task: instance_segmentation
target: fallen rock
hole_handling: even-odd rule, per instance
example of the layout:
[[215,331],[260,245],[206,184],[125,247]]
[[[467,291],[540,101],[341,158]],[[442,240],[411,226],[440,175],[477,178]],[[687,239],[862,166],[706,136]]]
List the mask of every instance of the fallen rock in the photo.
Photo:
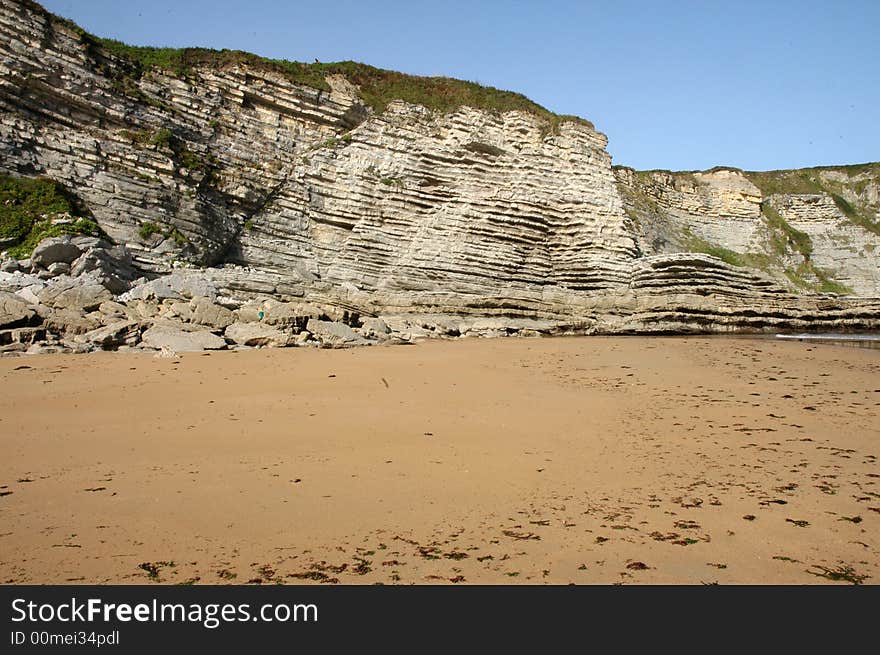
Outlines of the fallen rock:
[[353,331],[351,327],[342,323],[309,319],[306,330],[323,343],[321,344],[332,346],[355,345],[362,345],[368,343],[365,339]]
[[55,309],[44,320],[45,327],[51,332],[58,334],[62,334],[77,335],[86,333],[100,327],[100,321],[91,316],[86,315],[82,311],[75,309]]
[[57,263],[63,263],[69,265],[75,261],[81,254],[80,248],[71,241],[71,237],[67,236],[51,237],[42,240],[34,249],[31,256],[31,261],[32,265],[48,269],[50,265]]
[[292,335],[270,326],[253,323],[233,323],[226,328],[225,337],[238,345],[253,346],[284,347],[290,345],[293,341]]
[[17,260],[11,257],[5,257],[0,262],[0,271],[5,272],[13,273],[19,271],[19,264]]
[[157,349],[178,352],[191,352],[195,351],[224,349],[227,345],[225,339],[206,330],[194,331],[185,331],[181,329],[163,325],[154,325],[142,334],[142,343],[146,346]]
[[69,264],[62,262],[56,262],[48,265],[47,271],[51,276],[56,276],[69,273],[71,268]]
[[61,343],[50,343],[38,342],[29,346],[25,352],[29,355],[42,354],[51,354],[68,353],[72,352],[72,349]]
[[[70,275],[76,277],[89,273],[93,274],[103,285],[114,293],[121,294],[128,290],[135,273],[132,266],[131,255],[124,246],[117,246],[109,248],[93,246],[87,249],[71,266]],[[107,246],[106,242],[95,239],[98,243]]]
[[113,301],[104,301],[99,307],[97,311],[103,316],[105,325],[108,320],[115,323],[115,319],[124,318],[134,319],[137,315],[135,311],[120,303]]
[[36,285],[42,288],[46,283],[34,275],[20,271],[8,272],[4,271],[0,271],[0,290],[6,291],[15,292],[25,287]]
[[77,236],[72,236],[70,240],[72,244],[76,245],[80,250],[84,252],[92,248],[96,248],[108,250],[114,247],[106,240],[100,238],[83,235],[79,235]]
[[234,311],[237,322],[247,323],[254,322],[260,322],[266,313],[260,302],[253,301],[249,301]]
[[94,279],[86,277],[76,279],[63,276],[54,280],[41,291],[38,295],[40,302],[51,307],[62,309],[75,309],[85,311],[91,311],[97,309],[103,301],[112,300],[112,293]]
[[14,293],[27,303],[33,305],[40,304],[38,293],[45,287],[41,284],[40,284],[22,288]]
[[154,301],[147,301],[135,300],[133,301],[127,301],[125,305],[129,310],[134,312],[136,316],[145,319],[151,319],[156,317],[160,314],[162,307]]
[[74,340],[79,343],[88,343],[106,349],[114,349],[124,345],[130,346],[136,344],[140,337],[140,325],[137,321],[127,320],[122,320],[77,336]]
[[374,336],[378,337],[387,335],[391,333],[391,330],[385,322],[380,318],[364,318],[361,322],[360,332],[367,336]]
[[288,303],[274,302],[270,301],[265,304],[265,311],[262,320],[265,324],[281,327],[292,327],[298,329],[303,329],[311,318],[318,319],[324,314],[321,309],[308,303]]
[[217,289],[211,281],[195,273],[187,274],[177,272],[136,285],[119,297],[121,301],[137,300],[164,300],[168,299],[175,300],[202,297],[207,298],[213,302],[217,297]]
[[20,297],[12,293],[0,291],[0,328],[5,328],[22,327],[30,325],[37,316],[35,312],[29,308],[27,303]]
[[188,320],[193,323],[210,327],[216,330],[222,330],[235,323],[235,316],[232,311],[213,302],[207,298],[201,297],[192,299],[188,305],[189,311],[189,316]]
[[15,343],[29,345],[46,339],[46,329],[42,327],[25,327],[23,328],[17,328],[0,330],[0,345],[7,345]]

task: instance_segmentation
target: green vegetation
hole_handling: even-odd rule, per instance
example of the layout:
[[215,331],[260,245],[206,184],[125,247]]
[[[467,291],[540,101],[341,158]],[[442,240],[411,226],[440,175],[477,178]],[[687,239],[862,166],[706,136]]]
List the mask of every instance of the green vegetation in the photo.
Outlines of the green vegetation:
[[119,135],[131,142],[131,143],[143,145],[149,143],[151,138],[151,132],[144,130],[132,130],[124,129],[119,131]]
[[156,224],[149,221],[145,221],[141,226],[138,232],[139,237],[144,240],[148,239],[154,234],[162,232],[161,228]]
[[693,237],[689,244],[690,251],[715,256],[731,266],[743,267],[748,265],[743,255],[718,245],[712,244],[696,237]]
[[[167,128],[163,128],[152,132],[147,130],[121,130],[119,134],[133,143],[143,146],[152,146],[157,149],[166,151],[178,165],[191,171],[196,171],[204,174],[209,180],[213,179],[219,165],[218,160],[211,153],[201,156],[191,151],[185,142]],[[140,175],[140,177],[150,182],[151,178]]]
[[28,257],[39,242],[44,238],[65,235],[85,235],[107,238],[95,221],[91,219],[61,184],[46,178],[22,178],[0,174],[0,239],[11,242],[10,254],[18,259]]
[[760,190],[765,198],[775,194],[821,194],[823,190],[817,174],[811,169],[761,172],[744,172],[745,176]]
[[821,270],[814,267],[813,269],[819,279],[818,291],[824,293],[832,293],[840,295],[846,295],[854,293],[852,289],[831,279],[823,272]]
[[[731,266],[748,267],[768,272],[781,269],[786,278],[796,287],[809,291],[844,295],[852,293],[851,289],[833,280],[829,274],[814,265],[807,254],[812,252],[812,244],[807,235],[794,229],[776,214],[777,218],[772,219],[768,218],[768,227],[770,231],[770,242],[775,252],[774,256],[760,253],[740,253],[709,242],[693,234],[689,229],[685,228],[682,234],[684,247],[690,251],[715,256]],[[795,268],[785,268],[782,261],[787,252],[787,247],[791,242],[805,260]]]
[[[777,194],[799,194],[824,195],[833,199],[839,209],[852,222],[880,236],[880,222],[873,219],[875,208],[850,201],[858,185],[863,193],[869,183],[880,183],[880,163],[838,167],[826,167],[786,171],[754,172],[740,171],[758,187],[765,199],[761,207],[768,234],[768,253],[739,253],[699,238],[686,228],[681,233],[681,246],[690,251],[712,255],[731,265],[755,268],[774,275],[782,272],[793,286],[808,291],[844,295],[852,293],[851,289],[833,279],[830,273],[815,266],[812,260],[814,246],[809,234],[795,228],[784,219],[768,198]],[[619,183],[618,187],[625,200],[627,214],[637,227],[641,221],[652,221],[667,214],[649,190],[658,185],[657,172],[672,175],[678,180],[687,180],[698,184],[693,172],[645,171],[631,171],[637,183],[631,186]],[[794,267],[789,262],[792,255],[801,257],[802,261]],[[723,170],[739,170],[729,167],[717,167],[708,172]]]
[[172,132],[169,129],[163,128],[155,132],[150,139],[150,143],[160,148],[163,147],[171,147],[175,138]]
[[762,212],[771,231],[771,245],[777,254],[784,255],[790,246],[797,250],[808,261],[814,249],[809,235],[792,227],[767,201],[761,203]]
[[841,196],[833,192],[831,196],[837,206],[852,222],[877,235],[880,236],[880,222],[873,220],[862,211],[858,210],[850,203]]
[[156,234],[160,234],[165,238],[171,238],[177,245],[182,247],[190,241],[180,232],[178,228],[173,226],[164,228],[156,223],[147,221],[141,224],[138,233],[141,239],[146,240]]
[[[358,87],[364,103],[380,114],[392,100],[400,100],[421,105],[438,112],[449,113],[465,105],[497,112],[513,110],[527,111],[546,120],[550,131],[557,133],[562,122],[575,122],[592,126],[588,121],[575,116],[555,114],[521,94],[471,82],[444,77],[423,77],[382,69],[352,61],[328,63],[305,63],[268,58],[237,50],[216,50],[204,48],[173,48],[129,45],[116,40],[100,38],[90,34],[71,21],[53,15],[35,3],[25,0],[31,10],[38,12],[55,26],[62,26],[77,34],[104,72],[118,83],[121,89],[139,96],[138,89],[122,77],[137,80],[151,70],[167,71],[182,77],[192,77],[198,67],[221,68],[243,64],[253,68],[280,74],[293,83],[329,92],[330,87],[325,78],[330,75],[341,75]],[[99,60],[106,59],[108,54],[126,63],[125,71],[115,71]]]
[[[850,193],[862,194],[869,183],[880,184],[880,163],[867,163],[845,166],[819,167],[787,171],[744,172],[745,176],[760,189],[765,197],[775,194],[824,194],[830,196],[841,211],[850,221],[875,234],[880,236],[880,222],[873,218],[874,212],[865,207],[856,206],[844,197],[846,188]],[[847,183],[839,181],[826,173],[835,173],[850,178]],[[856,181],[851,180],[857,176],[863,178]]]

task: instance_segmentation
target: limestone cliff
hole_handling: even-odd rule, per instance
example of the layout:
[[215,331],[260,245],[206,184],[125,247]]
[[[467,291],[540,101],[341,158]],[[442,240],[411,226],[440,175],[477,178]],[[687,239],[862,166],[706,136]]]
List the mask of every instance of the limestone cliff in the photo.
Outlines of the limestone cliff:
[[181,266],[203,267],[229,305],[262,296],[316,303],[394,319],[396,328],[442,333],[450,323],[493,317],[500,333],[522,330],[531,320],[539,331],[616,332],[807,328],[876,328],[880,323],[880,301],[808,293],[814,290],[880,296],[877,244],[878,168],[819,170],[810,193],[779,191],[757,175],[725,170],[689,175],[612,169],[605,137],[584,120],[563,120],[528,104],[504,110],[474,104],[439,108],[393,99],[379,104],[343,69],[290,69],[245,56],[193,57],[184,70],[147,66],[48,13],[30,0],[0,0],[0,173],[53,178],[75,194],[109,238],[128,247],[139,270],[157,275]]
[[880,163],[786,171],[748,172],[726,167],[703,172],[634,171],[624,167],[614,167],[618,186],[636,230],[640,253],[647,255],[693,250],[716,255],[732,264],[759,268],[796,291],[830,291],[866,296],[880,296]]

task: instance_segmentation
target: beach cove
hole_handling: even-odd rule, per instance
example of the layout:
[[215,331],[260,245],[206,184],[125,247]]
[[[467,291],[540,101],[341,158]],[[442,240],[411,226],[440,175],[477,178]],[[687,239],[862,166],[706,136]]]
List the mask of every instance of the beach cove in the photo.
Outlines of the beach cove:
[[257,350],[183,354],[173,357],[133,354],[50,355],[0,359],[0,517],[0,579],[7,584],[88,583],[348,583],[754,584],[877,583],[880,572],[880,351],[765,339],[678,337],[576,337],[536,339],[461,339],[390,348]]

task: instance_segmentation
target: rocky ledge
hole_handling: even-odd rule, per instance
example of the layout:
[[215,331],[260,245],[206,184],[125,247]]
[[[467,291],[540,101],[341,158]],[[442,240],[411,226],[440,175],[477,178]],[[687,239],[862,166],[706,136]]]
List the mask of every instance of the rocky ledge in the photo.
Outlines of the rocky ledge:
[[305,303],[284,303],[265,297],[244,303],[221,295],[212,279],[196,270],[184,269],[149,280],[136,274],[127,249],[96,238],[63,236],[44,239],[38,244],[29,260],[4,259],[0,265],[0,353],[7,355],[108,350],[139,350],[172,353],[233,348],[304,346],[319,347],[343,347],[401,342],[381,319],[336,312]]
[[279,300],[277,286],[283,279],[257,275],[264,293],[253,293],[254,273],[234,266],[209,269],[183,268],[147,279],[136,272],[127,249],[98,238],[62,236],[41,240],[28,260],[3,259],[0,263],[0,355],[103,351],[146,351],[170,354],[194,351],[288,346],[338,348],[368,345],[406,344],[424,338],[494,337],[575,334],[693,333],[711,331],[761,331],[785,329],[877,329],[880,303],[819,296],[808,301],[787,293],[772,280],[728,266],[710,255],[662,256],[641,259],[631,272],[628,291],[595,297],[572,315],[570,297],[548,298],[528,312],[480,299],[469,314],[455,313],[438,297],[434,306],[414,313],[411,307],[384,313],[363,313],[358,307],[370,307],[369,298],[354,298],[352,303]]

